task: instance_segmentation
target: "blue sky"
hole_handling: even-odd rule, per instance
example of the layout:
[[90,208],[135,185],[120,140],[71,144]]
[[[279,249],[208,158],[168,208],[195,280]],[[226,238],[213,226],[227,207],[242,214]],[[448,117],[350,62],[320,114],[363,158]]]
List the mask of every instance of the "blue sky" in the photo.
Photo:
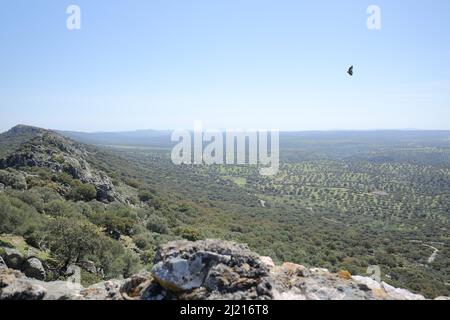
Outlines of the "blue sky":
[[[2,1],[0,9],[0,131],[19,123],[58,129],[90,131],[108,131],[146,129],[192,128],[194,120],[201,120],[206,128],[274,128],[285,130],[376,129],[388,128],[450,129],[450,0],[418,1],[372,1],[226,0],[72,0]],[[66,27],[66,9],[72,3],[81,7],[81,30],[69,31]],[[368,30],[366,9],[371,3],[381,7],[382,29],[378,31]],[[346,76],[346,67],[355,64],[355,77]]]

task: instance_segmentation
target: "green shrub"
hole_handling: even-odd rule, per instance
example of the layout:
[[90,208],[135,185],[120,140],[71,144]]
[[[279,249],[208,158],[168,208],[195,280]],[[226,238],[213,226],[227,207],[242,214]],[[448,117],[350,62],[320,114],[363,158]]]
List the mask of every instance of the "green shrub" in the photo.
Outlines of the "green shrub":
[[192,209],[193,209],[192,207],[186,204],[182,204],[178,206],[178,211],[184,213],[185,213],[191,210]]
[[17,198],[29,205],[35,208],[39,212],[43,212],[44,208],[44,202],[41,198],[38,192],[35,192],[33,189],[27,192],[17,192]]
[[145,250],[141,255],[141,260],[144,265],[146,265],[146,267],[150,269],[153,264],[153,263],[155,256],[155,250],[153,249],[147,249],[149,250]]
[[66,161],[65,160],[64,157],[60,154],[53,154],[52,157],[52,161],[62,164]]
[[36,168],[35,171],[39,176],[41,179],[46,180],[51,180],[52,174],[50,170],[45,168]]
[[104,212],[98,212],[93,214],[91,218],[92,222],[101,227],[105,228],[105,230],[108,234],[112,234],[116,232],[127,235],[131,235],[135,222],[131,217],[125,216],[121,216],[114,213],[114,211],[106,211]]
[[128,179],[127,181],[126,179],[126,184],[131,187],[137,189],[139,189],[141,187],[142,183],[137,180],[133,179]]
[[[58,182],[65,185],[73,186],[77,186],[77,184],[75,178],[74,180],[72,176],[65,172],[62,172],[57,175],[55,175],[52,179],[53,181]],[[78,185],[80,184],[78,180]]]
[[0,183],[4,184],[4,185],[12,187],[14,189],[23,190],[27,189],[27,185],[25,177],[21,174],[15,171],[0,170]]
[[105,273],[107,278],[127,277],[138,272],[141,267],[140,259],[136,255],[125,249],[121,243],[113,240],[109,238],[105,237],[105,239],[100,242],[99,247],[97,251],[97,255],[100,265],[103,269]]
[[153,247],[153,239],[149,233],[147,232],[145,233],[140,233],[136,235],[133,236],[133,240],[137,247],[142,250],[146,250]]
[[64,266],[67,266],[71,263],[80,261],[86,255],[93,254],[98,250],[101,238],[98,232],[94,226],[84,221],[80,221],[63,217],[58,217],[53,221],[51,221],[47,227],[46,234],[49,245],[53,255],[63,262]]
[[196,241],[204,239],[204,238],[200,231],[194,229],[189,227],[180,227],[175,230],[175,234],[182,237],[184,239],[191,241]]
[[140,201],[144,202],[148,202],[154,198],[154,195],[148,190],[140,190],[138,196]]
[[71,204],[65,201],[61,200],[53,200],[44,206],[44,210],[46,214],[56,217],[58,216],[63,217],[61,216],[68,217],[75,215],[75,211]]
[[73,188],[70,194],[70,198],[74,200],[75,201],[83,201],[88,202],[94,200],[97,196],[97,192],[95,186],[90,184],[83,184],[79,186],[74,188]]
[[45,181],[40,178],[40,177],[29,176],[26,178],[27,188],[29,188],[30,189],[36,187],[42,187],[47,185],[48,183],[48,181]]
[[162,207],[162,202],[161,200],[157,198],[153,198],[151,202],[152,207],[156,209],[157,210],[161,209]]
[[4,233],[22,235],[29,230],[33,228],[36,228],[42,224],[44,219],[35,209],[17,198],[0,193],[0,234]]
[[149,220],[146,226],[149,231],[161,234],[167,234],[169,230],[169,228],[166,220],[158,216],[154,215],[149,218]]
[[102,279],[101,277],[95,274],[89,272],[85,270],[81,269],[81,284],[86,287],[99,283]]

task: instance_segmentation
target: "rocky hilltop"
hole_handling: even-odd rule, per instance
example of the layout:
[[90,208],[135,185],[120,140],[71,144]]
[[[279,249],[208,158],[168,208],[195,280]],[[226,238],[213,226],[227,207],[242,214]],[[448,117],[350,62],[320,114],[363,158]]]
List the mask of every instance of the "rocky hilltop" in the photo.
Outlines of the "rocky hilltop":
[[[88,184],[94,186],[96,190],[96,197],[98,201],[107,202],[117,201],[122,202],[127,201],[116,190],[110,178],[103,172],[92,167],[87,159],[88,157],[88,152],[84,146],[53,131],[32,127],[22,125],[18,125],[7,132],[1,135],[0,140],[2,144],[6,144],[11,151],[0,160],[0,170],[11,169],[17,170],[14,177],[10,179],[4,176],[8,174],[2,171],[1,183],[5,186],[6,181],[24,181],[31,176],[20,169],[25,167],[44,168],[51,170],[54,173],[65,173],[84,184]],[[66,188],[60,188],[60,193],[64,194],[70,191],[65,185]],[[24,190],[27,186],[22,184]],[[17,188],[17,184],[12,186]]]
[[[83,300],[162,300],[166,299],[205,300],[225,299],[236,300],[356,300],[424,300],[424,297],[363,276],[353,276],[344,271],[334,274],[325,269],[305,267],[301,265],[286,263],[280,266],[275,266],[270,258],[259,256],[250,250],[246,245],[217,240],[206,240],[197,242],[179,241],[171,242],[159,248],[151,272],[143,272],[124,280],[110,280],[85,288],[78,284],[68,281],[46,282],[28,277],[20,271],[10,268],[12,256],[4,253],[4,259],[0,259],[0,299],[7,300],[15,299],[46,300],[66,299]],[[448,299],[443,296],[437,299]]]

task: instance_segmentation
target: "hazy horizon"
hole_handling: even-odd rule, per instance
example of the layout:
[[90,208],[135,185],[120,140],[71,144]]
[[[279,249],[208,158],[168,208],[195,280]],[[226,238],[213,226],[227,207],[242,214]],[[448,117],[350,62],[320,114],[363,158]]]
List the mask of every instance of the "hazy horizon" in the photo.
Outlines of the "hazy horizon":
[[[297,130],[280,130],[281,133],[317,133],[350,132],[368,132],[366,133],[375,132],[425,132],[450,132],[450,129],[430,129],[408,128],[399,128],[385,129],[381,128],[367,129],[340,129],[325,129]],[[127,130],[109,131],[96,131],[68,130],[58,128],[44,127],[31,124],[19,123],[15,125],[6,129],[1,129],[0,133],[4,133],[17,126],[26,126],[39,128],[49,130],[60,132],[68,132],[86,134],[103,134],[126,133],[151,132],[151,131],[158,132],[170,132],[174,130],[181,129],[179,128],[168,128],[164,129],[142,128],[131,129]],[[236,130],[244,128],[219,128],[203,127],[204,130],[213,130],[217,129],[221,131],[230,130]],[[193,127],[181,128],[186,130],[193,131]]]
[[[371,1],[327,1],[301,2],[292,0],[270,1],[262,0],[214,2],[203,0],[193,2],[181,1],[105,1],[78,0],[74,2],[45,0],[37,2],[19,0],[3,4],[0,16],[0,42],[8,44],[0,53],[0,130],[5,131],[19,123],[60,130],[88,132],[117,132],[151,129],[156,130],[191,129],[195,120],[201,120],[206,128],[260,128],[296,131],[423,130],[450,130],[450,41],[450,22],[447,18],[450,2],[442,0],[430,2],[421,0],[395,2],[383,0]],[[67,7],[71,4],[79,5],[81,12],[81,30],[66,29]],[[369,16],[366,11],[371,3],[381,8],[381,30],[369,30],[366,25]],[[354,64],[354,77],[349,77],[345,71]]]

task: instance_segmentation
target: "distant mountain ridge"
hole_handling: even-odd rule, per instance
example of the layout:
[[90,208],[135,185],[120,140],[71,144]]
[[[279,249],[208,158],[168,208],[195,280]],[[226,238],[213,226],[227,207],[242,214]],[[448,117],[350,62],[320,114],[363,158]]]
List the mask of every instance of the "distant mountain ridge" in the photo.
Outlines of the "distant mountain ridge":
[[[318,146],[339,142],[350,144],[356,144],[367,143],[376,145],[380,144],[399,145],[412,141],[416,143],[433,146],[440,145],[447,145],[450,137],[450,131],[393,130],[384,130],[362,131],[341,130],[339,131],[284,131],[280,132],[280,147],[289,148],[297,147],[302,145],[309,146],[311,141]],[[57,131],[60,133],[73,139],[84,143],[106,145],[148,146],[146,147],[171,148],[177,143],[170,140],[172,131],[168,130],[136,130],[138,131],[114,132],[97,132],[91,133],[71,131]]]
[[158,147],[163,148],[168,148],[174,144],[170,141],[171,135],[171,131],[165,130],[161,131],[153,130],[136,130],[138,131],[120,132],[99,132],[91,133],[71,131],[57,131],[60,133],[70,138],[83,143],[102,145],[134,145]]

